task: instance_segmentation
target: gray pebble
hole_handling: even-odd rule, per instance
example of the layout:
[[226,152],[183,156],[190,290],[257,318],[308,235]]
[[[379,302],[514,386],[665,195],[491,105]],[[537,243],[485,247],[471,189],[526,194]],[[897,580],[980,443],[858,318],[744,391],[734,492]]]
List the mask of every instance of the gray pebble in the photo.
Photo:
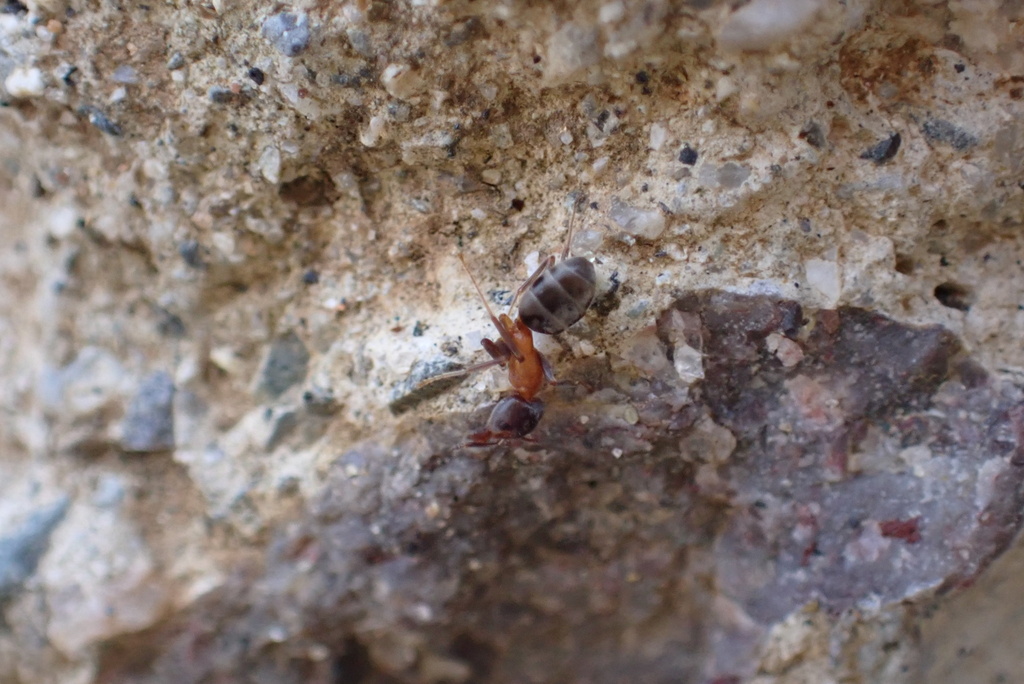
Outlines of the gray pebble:
[[0,537],[0,606],[14,597],[28,578],[34,573],[38,564],[48,547],[49,538],[53,531],[62,520],[69,505],[69,500],[65,497],[47,507],[36,511],[23,522],[20,527],[8,536]]
[[433,382],[428,381],[434,376],[460,369],[457,364],[447,359],[440,359],[431,361],[418,361],[414,363],[408,375],[392,389],[388,406],[393,415],[399,415],[409,410],[417,405],[438,395],[464,380],[466,376],[456,376]]
[[211,101],[216,104],[241,105],[248,101],[248,94],[244,91],[236,92],[227,87],[221,86],[214,86],[208,89],[208,96]]
[[171,378],[166,372],[154,372],[143,380],[136,394],[130,402],[123,424],[121,445],[127,452],[156,452],[174,449],[173,402],[175,387]]
[[287,410],[273,416],[271,419],[273,422],[273,426],[264,447],[267,452],[272,451],[294,433],[299,424],[299,417],[296,411],[292,410]]
[[978,143],[977,137],[952,123],[948,121],[939,119],[932,119],[924,122],[921,128],[923,134],[929,139],[936,142],[942,142],[950,145],[955,149],[961,151],[974,146]]
[[307,15],[284,12],[270,16],[266,19],[262,27],[262,36],[270,41],[279,52],[288,57],[296,57],[307,49],[310,38],[309,20]]
[[900,147],[902,138],[900,134],[894,132],[891,136],[879,142],[871,148],[863,152],[859,158],[870,160],[879,165],[883,164],[893,159]]
[[750,169],[734,162],[727,162],[717,169],[717,181],[723,188],[734,189],[740,187],[745,180],[750,176]]
[[79,111],[82,115],[86,116],[91,124],[106,134],[114,136],[122,136],[122,129],[118,124],[112,121],[100,110],[96,106],[86,105],[80,108]]
[[261,372],[261,377],[259,383],[259,389],[267,394],[272,398],[276,398],[292,386],[302,381],[306,375],[310,356],[306,347],[299,337],[292,332],[288,332],[275,340],[272,344],[266,361]]

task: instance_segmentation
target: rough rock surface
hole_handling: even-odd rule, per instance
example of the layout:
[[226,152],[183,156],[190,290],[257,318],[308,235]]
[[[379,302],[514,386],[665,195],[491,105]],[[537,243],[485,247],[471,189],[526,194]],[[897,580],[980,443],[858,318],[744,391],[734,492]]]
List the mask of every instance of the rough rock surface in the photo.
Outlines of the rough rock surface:
[[[1013,680],[1021,655],[997,638],[1020,630],[1017,613],[993,610],[988,591],[1015,597],[1022,581],[982,572],[1011,542],[1020,524],[1024,369],[1024,238],[1024,40],[1019,3],[648,0],[555,3],[435,1],[90,3],[79,0],[11,0],[0,6],[0,620],[0,682],[139,681],[568,682],[674,681],[736,682]],[[428,376],[482,360],[478,340],[494,333],[455,254],[462,253],[496,309],[546,254],[559,251],[575,211],[574,253],[594,260],[599,294],[587,316],[558,339],[537,339],[561,382],[545,391],[546,414],[529,442],[469,450],[460,447],[506,385],[497,370],[430,385]],[[954,658],[981,609],[1001,620],[982,658]]]

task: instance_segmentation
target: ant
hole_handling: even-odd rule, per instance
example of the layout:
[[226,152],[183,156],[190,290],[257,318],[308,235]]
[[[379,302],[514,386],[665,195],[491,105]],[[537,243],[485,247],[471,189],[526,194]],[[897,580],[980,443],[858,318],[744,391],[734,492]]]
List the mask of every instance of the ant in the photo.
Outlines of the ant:
[[[560,261],[553,255],[547,257],[516,291],[506,313],[495,315],[461,253],[459,258],[467,272],[499,335],[499,341],[484,338],[480,344],[490,356],[490,360],[435,377],[430,380],[459,376],[498,365],[506,369],[513,392],[500,400],[493,409],[485,430],[469,435],[467,446],[487,446],[509,439],[523,438],[535,429],[544,413],[544,403],[536,397],[546,381],[554,382],[554,374],[546,358],[534,346],[532,333],[559,334],[581,319],[593,300],[596,287],[595,267],[584,257],[569,257],[575,214],[574,207]],[[510,315],[518,303],[518,315],[514,320]]]

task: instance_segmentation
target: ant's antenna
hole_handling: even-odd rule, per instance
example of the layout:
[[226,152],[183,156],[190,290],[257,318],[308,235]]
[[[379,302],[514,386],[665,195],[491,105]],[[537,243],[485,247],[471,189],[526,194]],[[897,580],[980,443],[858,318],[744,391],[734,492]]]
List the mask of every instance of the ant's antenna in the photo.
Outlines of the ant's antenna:
[[573,233],[574,221],[578,202],[578,198],[574,197],[567,236],[561,257],[562,261],[565,261],[568,257],[570,250]]
[[490,306],[488,301],[467,264],[461,251],[458,257],[470,278],[481,300],[484,304],[491,320],[503,340],[517,361],[523,361],[524,357],[511,333],[495,315]]
[[491,319],[497,324],[497,319],[493,311],[490,306],[488,301],[470,269],[467,264],[461,251],[458,255],[458,257],[470,278]]

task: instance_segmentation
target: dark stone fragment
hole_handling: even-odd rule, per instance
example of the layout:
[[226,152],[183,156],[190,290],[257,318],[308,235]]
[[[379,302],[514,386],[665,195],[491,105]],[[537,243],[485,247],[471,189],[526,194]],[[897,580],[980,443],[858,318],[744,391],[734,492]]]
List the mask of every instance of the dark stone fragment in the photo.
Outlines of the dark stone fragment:
[[645,71],[641,70],[636,73],[634,77],[636,83],[643,85],[649,83],[650,79],[649,74]]
[[800,130],[799,137],[804,140],[810,145],[816,148],[822,148],[826,146],[827,140],[824,133],[818,123],[814,121],[810,121]]
[[346,73],[339,73],[331,77],[332,82],[342,87],[358,87],[361,83],[362,80],[360,76]]
[[883,140],[861,154],[859,158],[870,160],[879,165],[883,164],[893,159],[900,147],[902,138],[899,133],[893,133],[890,137]]
[[151,374],[144,379],[130,403],[122,424],[121,446],[125,451],[142,453],[166,451],[174,448],[174,435],[173,402],[175,390],[172,378],[165,372],[159,371]]
[[392,388],[388,406],[393,415],[400,415],[421,403],[439,395],[464,380],[466,376],[456,376],[433,382],[429,380],[434,376],[460,369],[459,364],[447,359],[441,359],[430,362],[416,362],[411,368],[408,376]]
[[952,282],[944,282],[934,288],[934,295],[939,302],[944,306],[965,312],[969,310],[973,300],[973,296],[970,290],[965,286]]
[[259,385],[260,389],[272,398],[278,397],[288,389],[303,380],[307,373],[310,356],[305,344],[294,332],[288,332],[274,340],[271,345],[269,353],[262,369]]
[[693,166],[696,162],[698,158],[698,152],[692,148],[688,144],[683,147],[678,156],[678,160],[682,163],[689,166]]
[[180,317],[161,308],[158,313],[159,319],[157,326],[158,333],[163,336],[175,339],[181,339],[185,337],[187,330],[185,325]]
[[338,199],[339,194],[333,181],[329,176],[319,173],[299,177],[281,184],[278,191],[279,196],[284,200],[301,206],[318,207],[332,204]]
[[212,86],[208,91],[208,96],[211,101],[216,104],[222,104],[236,106],[244,105],[249,99],[248,94],[244,91],[240,91],[236,92],[230,88],[222,86]]
[[198,242],[194,240],[189,240],[182,243],[178,248],[179,254],[188,266],[192,268],[199,269],[204,268],[204,263],[202,259],[202,251]]
[[334,396],[333,392],[330,388],[314,387],[303,393],[303,404],[305,408],[310,414],[322,416],[328,416],[333,414],[338,410],[339,406]]
[[302,278],[302,282],[307,285],[311,285],[319,283],[319,273],[314,269],[307,269],[303,274]]
[[65,497],[47,507],[34,512],[16,530],[8,530],[6,535],[0,538],[0,608],[17,595],[28,578],[34,573],[41,558],[47,550],[50,536],[63,519],[69,505],[69,500]]
[[122,129],[118,124],[112,121],[99,109],[90,105],[85,105],[78,110],[82,115],[86,116],[90,124],[106,134],[113,136],[122,136]]
[[62,80],[68,87],[73,88],[77,86],[77,84],[74,78],[75,74],[78,72],[78,68],[74,65],[70,65],[62,77]]
[[978,141],[976,136],[947,121],[935,119],[926,121],[921,126],[922,133],[930,140],[949,144],[955,149],[961,151],[977,145]]
[[332,677],[331,681],[340,683],[347,682],[357,683],[369,682],[374,672],[374,667],[367,648],[354,637],[348,637],[343,644],[340,654],[335,657],[332,663]]
[[252,67],[247,72],[250,79],[258,86],[263,84],[265,79],[265,75],[263,71],[256,67]]

